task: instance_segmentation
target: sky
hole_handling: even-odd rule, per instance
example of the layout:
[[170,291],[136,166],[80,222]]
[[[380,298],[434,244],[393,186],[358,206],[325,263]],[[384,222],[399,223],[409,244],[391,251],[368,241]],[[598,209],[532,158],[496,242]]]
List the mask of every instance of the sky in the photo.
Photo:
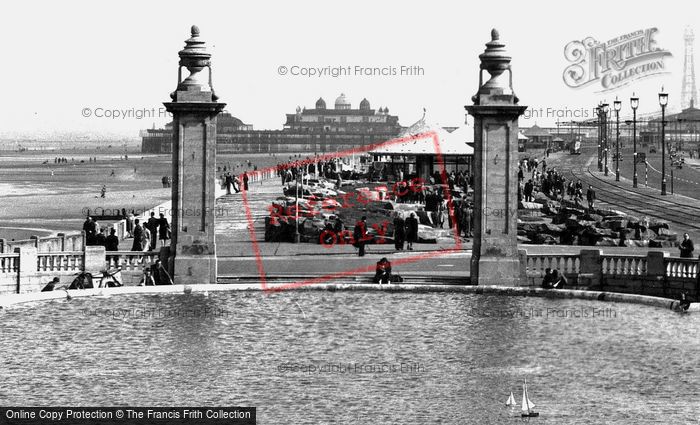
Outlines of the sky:
[[[281,129],[287,113],[293,113],[297,106],[312,108],[320,96],[331,106],[342,91],[355,107],[366,97],[374,108],[387,105],[406,127],[420,118],[425,107],[429,120],[444,126],[464,126],[465,109],[478,87],[479,54],[483,52],[492,28],[498,29],[512,59],[513,85],[522,105],[528,105],[532,113],[520,119],[520,126],[553,125],[559,120],[579,119],[572,114],[588,114],[602,100],[612,103],[616,95],[623,100],[622,115],[629,114],[629,98],[634,91],[640,99],[639,113],[658,111],[658,93],[663,85],[669,94],[669,109],[679,109],[684,51],[683,33],[688,24],[700,35],[700,26],[690,22],[699,7],[690,2],[610,1],[563,2],[535,1],[468,2],[462,1],[255,1],[122,1],[118,2],[30,1],[5,3],[0,19],[3,30],[0,117],[0,137],[40,137],[68,133],[138,138],[139,130],[170,121],[161,108],[177,85],[177,52],[183,48],[192,24],[197,25],[212,54],[213,84],[227,111],[257,129]],[[673,54],[664,59],[664,74],[640,79],[625,87],[603,93],[598,82],[582,88],[570,88],[561,77],[569,64],[563,52],[567,43],[589,37],[602,42],[654,26],[656,46]],[[356,76],[355,67],[384,67],[422,67],[422,75]],[[338,77],[290,75],[295,69],[351,66],[353,74]],[[130,117],[107,117],[113,109]]]

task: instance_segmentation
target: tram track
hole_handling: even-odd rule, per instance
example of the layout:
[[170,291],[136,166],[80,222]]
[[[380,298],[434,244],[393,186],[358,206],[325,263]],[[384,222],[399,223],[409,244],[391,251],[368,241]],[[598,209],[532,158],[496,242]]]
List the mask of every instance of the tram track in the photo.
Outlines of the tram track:
[[[574,167],[568,170],[573,177],[593,187],[596,192],[597,200],[630,212],[634,215],[638,215],[640,219],[645,216],[662,220],[678,226],[684,231],[691,228],[700,232],[700,224],[697,223],[700,216],[700,206],[657,197],[650,194],[642,193],[629,190],[607,181],[593,174],[589,166],[581,166],[579,175]],[[644,199],[652,199],[655,203],[650,203]]]

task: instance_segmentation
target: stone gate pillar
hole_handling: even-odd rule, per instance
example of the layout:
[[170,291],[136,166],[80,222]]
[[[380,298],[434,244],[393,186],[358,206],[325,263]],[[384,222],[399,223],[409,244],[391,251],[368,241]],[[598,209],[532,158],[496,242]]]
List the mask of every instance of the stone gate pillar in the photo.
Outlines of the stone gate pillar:
[[[481,61],[478,93],[471,98],[474,104],[465,107],[474,118],[475,192],[475,236],[471,264],[471,282],[480,285],[500,285],[515,286],[520,284],[520,268],[517,244],[517,213],[518,119],[528,107],[517,105],[519,100],[513,91],[510,58],[506,54],[503,43],[499,41],[499,33],[494,29],[491,33],[492,40],[486,44],[485,52],[479,56]],[[483,70],[490,74],[490,79],[483,83]]]
[[[186,47],[179,52],[178,84],[176,91],[170,94],[172,101],[163,105],[173,114],[172,185],[172,237],[168,266],[176,284],[216,283],[217,269],[215,238],[215,188],[216,116],[224,109],[225,103],[218,103],[212,85],[210,61],[211,56],[206,50],[205,43],[199,37],[199,28],[192,26],[190,39],[186,40]],[[188,68],[190,75],[182,80],[182,67]],[[205,68],[208,75],[202,75]]]

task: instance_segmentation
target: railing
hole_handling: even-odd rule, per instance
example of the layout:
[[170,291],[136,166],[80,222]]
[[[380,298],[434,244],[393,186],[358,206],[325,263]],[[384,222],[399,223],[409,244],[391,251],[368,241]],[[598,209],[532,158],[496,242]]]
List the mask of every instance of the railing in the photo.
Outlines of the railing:
[[16,274],[19,270],[19,253],[11,253],[7,254],[0,254],[0,274]]
[[647,256],[615,255],[603,255],[601,258],[601,274],[608,276],[639,276],[647,274]]
[[106,265],[108,269],[113,268],[121,267],[123,271],[137,271],[142,270],[144,266],[151,264],[160,257],[158,251],[143,252],[127,251],[117,251],[115,252],[106,252]]
[[543,254],[536,255],[528,255],[526,268],[528,277],[545,277],[545,269],[549,268],[553,270],[555,269],[564,274],[578,274],[580,271],[580,259],[578,254],[555,255]]
[[666,270],[666,276],[673,278],[688,278],[695,279],[697,278],[700,265],[698,259],[686,258],[669,258],[665,260]]
[[43,237],[33,236],[28,239],[8,241],[4,239],[0,239],[0,253],[12,253],[16,249],[24,247],[36,247],[39,252],[48,252],[77,251],[83,249],[84,245],[84,236],[83,232],[78,232],[73,234],[68,234],[60,233],[55,236],[51,236]]
[[37,272],[80,271],[83,269],[84,259],[84,251],[64,251],[66,252],[37,253]]

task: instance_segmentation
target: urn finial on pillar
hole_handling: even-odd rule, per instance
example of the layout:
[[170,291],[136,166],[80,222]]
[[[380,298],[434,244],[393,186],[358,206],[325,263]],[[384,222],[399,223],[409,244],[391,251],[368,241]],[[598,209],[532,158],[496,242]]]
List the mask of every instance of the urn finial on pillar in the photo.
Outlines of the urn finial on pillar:
[[[212,84],[211,55],[207,50],[206,42],[200,38],[200,30],[196,25],[192,25],[191,30],[191,37],[185,41],[185,47],[178,54],[180,58],[178,72],[178,85],[176,91],[170,94],[173,101],[215,101],[219,99],[214,92]],[[182,67],[186,68],[190,74],[186,79],[182,80]],[[206,68],[208,71],[208,78],[202,75],[202,71]]]
[[[500,41],[500,33],[494,28],[491,32],[491,40],[486,45],[485,52],[479,55],[480,61],[480,70],[479,89],[476,95],[472,97],[472,101],[479,105],[489,104],[518,103],[518,99],[514,94],[512,87],[512,73],[510,65],[511,57],[507,55],[504,43]],[[485,70],[489,73],[490,79],[485,83],[483,83],[483,71]],[[502,74],[508,70],[508,78]]]

